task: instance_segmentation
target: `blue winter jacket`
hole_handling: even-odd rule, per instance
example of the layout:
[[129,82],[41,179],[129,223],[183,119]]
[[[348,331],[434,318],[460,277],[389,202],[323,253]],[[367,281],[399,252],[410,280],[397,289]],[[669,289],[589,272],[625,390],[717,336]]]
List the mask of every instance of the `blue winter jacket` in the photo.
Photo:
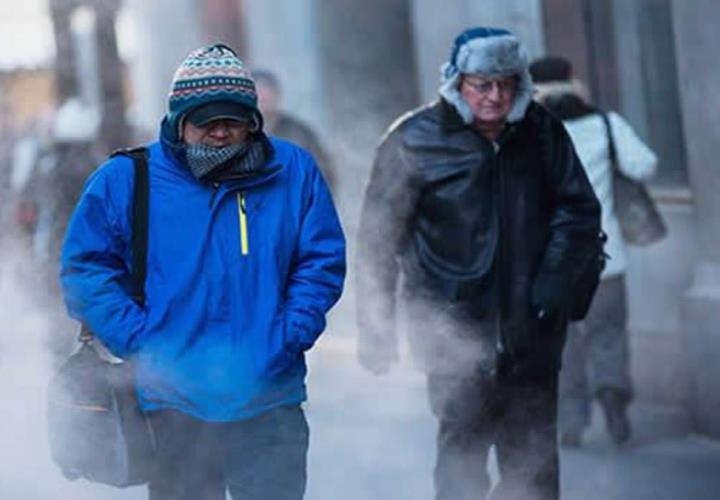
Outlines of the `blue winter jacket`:
[[143,308],[133,303],[126,289],[131,264],[130,244],[133,174],[132,159],[120,156],[108,160],[89,179],[68,228],[62,254],[61,281],[69,313],[89,327],[116,356],[136,358],[138,394],[143,410],[175,409],[207,421],[230,421],[249,418],[275,407],[301,403],[306,397],[304,352],[311,347],[325,327],[325,315],[341,294],[345,272],[345,239],[328,189],[312,157],[300,147],[272,138],[273,154],[262,174],[240,181],[225,182],[216,187],[199,184],[171,149],[161,142],[150,145],[149,175],[150,189],[146,302]]

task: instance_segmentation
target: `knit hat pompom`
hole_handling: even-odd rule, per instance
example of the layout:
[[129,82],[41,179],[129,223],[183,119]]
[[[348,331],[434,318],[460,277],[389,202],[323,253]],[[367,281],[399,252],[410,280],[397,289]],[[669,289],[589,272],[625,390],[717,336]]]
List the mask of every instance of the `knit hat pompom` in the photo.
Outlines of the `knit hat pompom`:
[[179,134],[179,127],[187,113],[200,106],[215,102],[237,103],[247,108],[255,115],[257,123],[262,124],[262,118],[258,109],[256,87],[250,71],[229,46],[219,43],[193,50],[177,69],[172,81],[166,118],[170,129]]
[[461,95],[459,89],[460,80],[463,74],[479,74],[485,76],[501,76],[514,75],[519,78],[513,105],[507,117],[507,121],[514,122],[522,120],[533,96],[533,86],[528,67],[528,58],[523,44],[510,31],[500,28],[478,27],[463,31],[454,41],[450,58],[441,68],[442,77],[439,92],[442,97],[455,108],[466,123],[471,124],[475,118],[470,108]]

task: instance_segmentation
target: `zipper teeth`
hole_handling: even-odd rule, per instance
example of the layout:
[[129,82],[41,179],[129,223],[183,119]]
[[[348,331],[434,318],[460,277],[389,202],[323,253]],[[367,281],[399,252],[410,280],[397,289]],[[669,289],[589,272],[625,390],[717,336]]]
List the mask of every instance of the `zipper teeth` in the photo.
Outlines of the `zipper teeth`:
[[247,256],[249,252],[248,234],[247,227],[247,219],[245,201],[244,192],[237,193],[238,208],[240,228],[241,248],[241,253],[243,256]]

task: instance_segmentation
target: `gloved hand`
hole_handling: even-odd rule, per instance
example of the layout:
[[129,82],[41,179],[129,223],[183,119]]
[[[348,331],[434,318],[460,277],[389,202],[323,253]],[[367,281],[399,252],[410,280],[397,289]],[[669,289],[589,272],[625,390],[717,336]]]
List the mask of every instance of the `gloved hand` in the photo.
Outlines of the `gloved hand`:
[[531,292],[531,304],[537,319],[545,320],[551,317],[561,316],[567,313],[569,307],[572,290],[568,279],[563,275],[559,273],[544,273],[540,272],[536,278],[533,284]]
[[392,365],[398,360],[397,341],[394,337],[380,337],[360,334],[358,342],[358,348],[357,353],[360,364],[367,370],[376,375],[383,375],[389,372]]

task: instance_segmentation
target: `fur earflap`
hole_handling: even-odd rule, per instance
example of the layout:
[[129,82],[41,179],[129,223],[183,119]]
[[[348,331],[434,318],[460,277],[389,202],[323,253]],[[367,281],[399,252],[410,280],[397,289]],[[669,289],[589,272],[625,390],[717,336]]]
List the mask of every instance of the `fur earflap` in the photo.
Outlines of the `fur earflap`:
[[462,74],[479,74],[485,76],[496,76],[517,75],[518,81],[514,103],[507,118],[508,123],[522,120],[533,97],[533,85],[529,70],[528,58],[525,49],[517,38],[509,32],[502,30],[481,32],[481,36],[457,38],[463,42],[456,46],[450,61],[443,65],[441,85],[439,89],[440,95],[455,108],[466,123],[471,124],[475,118],[470,108],[460,94],[459,85]]

